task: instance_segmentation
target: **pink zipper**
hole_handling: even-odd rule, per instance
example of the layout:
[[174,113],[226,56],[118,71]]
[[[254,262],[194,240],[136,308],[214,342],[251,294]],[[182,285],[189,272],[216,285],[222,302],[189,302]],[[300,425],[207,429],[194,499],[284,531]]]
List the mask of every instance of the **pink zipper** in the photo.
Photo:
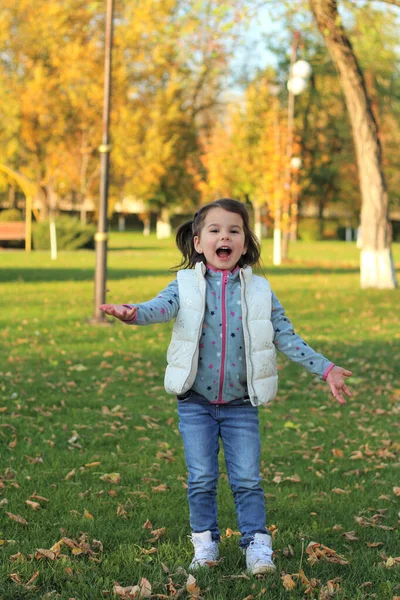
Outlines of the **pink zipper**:
[[221,363],[220,376],[219,393],[217,403],[224,403],[222,399],[222,395],[224,380],[225,359],[226,353],[226,304],[225,300],[226,296],[226,286],[228,282],[228,275],[229,271],[222,271],[222,290],[221,294],[222,310],[222,342]]

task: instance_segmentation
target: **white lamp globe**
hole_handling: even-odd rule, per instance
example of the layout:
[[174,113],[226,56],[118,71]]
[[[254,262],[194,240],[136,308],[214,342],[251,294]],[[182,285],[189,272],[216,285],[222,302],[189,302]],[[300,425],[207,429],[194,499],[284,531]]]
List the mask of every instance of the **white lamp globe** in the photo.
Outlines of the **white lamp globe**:
[[310,76],[312,72],[312,70],[311,66],[307,61],[303,60],[298,60],[293,64],[292,71],[293,77],[300,77],[304,79],[308,79]]
[[292,157],[291,161],[290,162],[291,167],[294,171],[298,171],[301,167],[302,165],[302,161],[300,157]]
[[296,76],[288,80],[287,85],[287,89],[292,93],[295,95],[299,95],[300,94],[306,89],[307,85],[307,81],[304,79],[300,77]]

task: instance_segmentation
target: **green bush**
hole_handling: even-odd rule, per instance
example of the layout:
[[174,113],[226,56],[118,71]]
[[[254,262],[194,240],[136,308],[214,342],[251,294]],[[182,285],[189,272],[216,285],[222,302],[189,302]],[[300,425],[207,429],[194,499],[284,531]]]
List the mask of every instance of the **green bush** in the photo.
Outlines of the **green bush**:
[[[93,225],[83,225],[78,219],[64,216],[55,219],[56,226],[57,250],[75,250],[85,248],[94,249],[94,236],[97,228]],[[35,223],[33,227],[33,247],[37,250],[46,250],[50,249],[50,225],[49,221],[44,221],[39,223]]]
[[21,211],[17,209],[7,209],[0,212],[0,221],[3,222],[21,222],[25,220]]
[[299,221],[299,226],[298,230],[300,239],[304,241],[317,241],[322,239],[320,228],[320,223],[319,219],[313,218],[304,218]]

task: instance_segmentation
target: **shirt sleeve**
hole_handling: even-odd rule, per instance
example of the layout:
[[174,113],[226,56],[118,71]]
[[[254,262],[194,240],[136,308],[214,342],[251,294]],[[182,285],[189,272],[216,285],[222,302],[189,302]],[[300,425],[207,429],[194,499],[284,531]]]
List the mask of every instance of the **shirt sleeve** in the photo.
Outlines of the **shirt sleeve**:
[[274,337],[274,343],[277,349],[287,356],[291,360],[303,366],[306,370],[323,378],[333,363],[322,355],[316,352],[296,333],[290,321],[286,315],[282,305],[274,293],[272,291],[272,308],[271,319],[275,334]]
[[125,306],[133,307],[137,307],[135,320],[125,323],[131,325],[147,325],[155,323],[163,323],[168,322],[175,318],[179,309],[179,293],[177,280],[175,279],[162,291],[154,298],[152,300],[138,304],[128,304]]

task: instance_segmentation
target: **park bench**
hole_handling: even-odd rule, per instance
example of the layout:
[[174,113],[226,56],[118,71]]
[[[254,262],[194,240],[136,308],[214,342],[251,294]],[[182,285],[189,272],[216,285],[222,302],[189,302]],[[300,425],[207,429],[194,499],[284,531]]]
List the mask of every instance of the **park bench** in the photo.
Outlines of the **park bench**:
[[24,240],[26,236],[25,231],[25,222],[0,222],[0,241],[20,240]]

